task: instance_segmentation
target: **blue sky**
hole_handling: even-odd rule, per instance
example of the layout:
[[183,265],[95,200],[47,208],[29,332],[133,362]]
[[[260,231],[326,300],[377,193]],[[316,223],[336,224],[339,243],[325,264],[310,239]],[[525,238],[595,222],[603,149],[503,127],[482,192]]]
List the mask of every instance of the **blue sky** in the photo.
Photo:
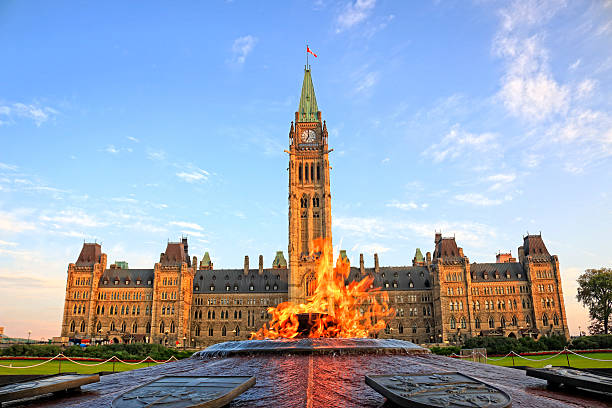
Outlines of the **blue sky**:
[[10,336],[57,336],[62,313],[67,264],[76,260],[84,239],[101,241],[110,261],[127,260],[131,267],[151,268],[168,241],[189,235],[191,254],[200,257],[209,250],[216,268],[242,266],[244,254],[271,264],[275,251],[287,249],[287,149],[289,125],[298,106],[307,41],[319,57],[310,59],[318,104],[328,124],[331,145],[333,234],[335,246],[345,248],[354,263],[362,251],[371,266],[374,251],[379,253],[383,265],[409,265],[416,247],[431,252],[435,229],[455,237],[471,261],[493,262],[498,250],[516,252],[524,234],[541,232],[550,252],[559,255],[571,331],[586,327],[586,312],[575,302],[576,278],[584,269],[612,265],[610,230],[612,226],[612,1],[472,1],[393,2],[380,0],[293,2],[85,2],[3,1],[0,5],[0,140],[0,324]]

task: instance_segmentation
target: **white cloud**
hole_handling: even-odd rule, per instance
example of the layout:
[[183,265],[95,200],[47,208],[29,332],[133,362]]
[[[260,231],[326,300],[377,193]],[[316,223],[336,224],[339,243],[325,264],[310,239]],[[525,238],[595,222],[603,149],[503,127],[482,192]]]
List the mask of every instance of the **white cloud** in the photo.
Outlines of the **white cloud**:
[[356,25],[368,18],[375,6],[376,0],[356,0],[355,2],[351,2],[347,4],[337,18],[337,26],[336,32],[339,33]]
[[165,160],[166,156],[166,155],[165,151],[161,150],[159,150],[147,149],[147,158],[154,161],[161,161]]
[[13,247],[18,245],[17,243],[11,242],[0,240],[0,246],[9,246]]
[[460,201],[479,206],[493,206],[502,204],[505,201],[511,200],[511,196],[507,195],[502,199],[492,199],[485,196],[479,193],[468,193],[464,194],[455,195],[454,198],[458,201]]
[[385,207],[390,207],[397,208],[403,210],[419,209],[419,205],[413,202],[408,202],[406,203],[400,202],[397,200],[393,200],[385,205],[387,206]]
[[569,102],[569,90],[564,86],[559,85],[556,81],[547,75],[541,73],[530,77],[511,77],[507,78],[499,94],[505,106],[512,115],[523,118],[530,121],[539,121],[547,118],[551,115],[557,113],[562,113],[567,110]]
[[34,230],[36,227],[33,223],[26,221],[21,220],[18,214],[0,211],[0,230],[17,233],[30,230]]
[[168,223],[169,226],[176,226],[182,228],[200,231],[204,230],[203,229],[203,227],[202,227],[196,223],[179,221],[173,221]]
[[576,97],[580,99],[586,98],[592,95],[593,92],[597,84],[597,81],[587,78],[578,84],[576,91]]
[[379,79],[379,72],[368,72],[362,77],[358,79],[358,83],[355,89],[355,93],[363,93],[368,91],[378,83]]
[[140,140],[136,138],[131,136],[127,136],[127,139],[133,142],[138,143]]
[[12,165],[0,162],[0,169],[5,170],[15,171],[19,168],[15,165]]
[[434,144],[421,153],[422,155],[431,157],[436,164],[448,160],[452,160],[472,151],[476,151],[481,153],[497,149],[498,145],[496,142],[497,135],[493,133],[489,133],[473,134],[461,129],[459,125],[454,125],[450,130],[443,138],[440,143]]
[[247,36],[240,37],[235,40],[232,46],[233,62],[241,65],[246,61],[246,57],[250,54],[258,40],[257,38],[251,35],[245,35]]
[[0,121],[0,124],[6,124],[12,122],[14,118],[24,118],[32,120],[38,128],[43,123],[56,116],[59,112],[51,107],[45,106],[41,106],[37,103],[33,104],[14,103],[11,105],[0,106],[0,115],[8,118],[9,122],[4,121]]
[[383,164],[389,163],[390,162],[390,158],[387,157],[385,158],[380,162]]
[[120,151],[113,146],[115,145],[108,145],[104,150],[109,153],[114,154],[118,154],[119,152]]
[[202,169],[197,168],[189,171],[183,171],[175,174],[180,178],[189,183],[202,182],[208,180],[210,174],[206,171]]
[[102,227],[108,225],[108,223],[97,220],[96,218],[84,211],[79,209],[69,209],[67,210],[63,210],[54,215],[40,215],[39,218],[41,221],[53,223],[55,226],[74,225],[82,227],[94,228],[95,227]]
[[568,68],[571,71],[575,71],[581,64],[581,60],[579,57],[575,62],[571,64]]
[[[368,255],[372,256],[375,254],[381,254],[389,251],[390,248],[378,243],[356,243],[351,249],[351,253],[363,253],[364,255]],[[353,266],[358,266],[359,258],[351,260]]]
[[485,181],[493,182],[492,187],[491,185],[490,190],[500,190],[508,184],[512,183],[516,178],[516,174],[513,173],[509,174],[499,174],[488,176]]

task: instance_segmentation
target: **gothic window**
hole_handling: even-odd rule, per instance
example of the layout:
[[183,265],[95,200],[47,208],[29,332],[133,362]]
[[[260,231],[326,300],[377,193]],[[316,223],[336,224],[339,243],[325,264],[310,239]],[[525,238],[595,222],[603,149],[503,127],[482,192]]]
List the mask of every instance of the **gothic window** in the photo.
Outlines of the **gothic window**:
[[166,310],[165,306],[163,307],[162,308],[162,315],[165,315],[166,314]]
[[227,330],[225,326],[222,327],[222,333],[221,331],[222,336],[226,336],[227,332]]
[[481,325],[480,320],[477,316],[475,319],[475,328],[480,329]]
[[132,331],[132,333],[137,333],[138,329],[138,325],[135,321],[133,324]]
[[113,322],[111,322],[110,327],[110,331],[116,331],[115,323]]
[[235,337],[239,337],[240,335],[240,330],[239,326],[236,326],[234,333],[235,333]]
[[409,281],[409,286],[410,288],[414,288],[414,284],[412,280]]
[[98,322],[96,326],[96,330],[97,332],[101,332],[102,327],[101,322]]
[[430,333],[431,329],[429,322],[426,323],[426,327],[425,329],[426,333]]
[[384,330],[385,334],[390,334],[391,329],[390,328],[389,324],[387,324]]
[[453,302],[449,302],[449,306],[451,312],[452,311],[454,310],[454,304]]
[[548,318],[546,314],[544,314],[542,318],[543,327],[544,326],[548,326]]
[[132,309],[132,315],[135,315],[136,313],[136,308],[133,304]]
[[317,176],[317,181],[321,180],[320,179],[320,164],[317,164],[316,170]]
[[399,334],[403,334],[403,329],[404,331],[403,324],[400,322],[398,325],[398,332]]
[[146,333],[151,333],[151,326],[150,322],[147,322],[146,329]]
[[172,321],[170,325],[170,333],[174,333],[175,332],[175,328],[174,321]]
[[559,319],[556,313],[553,317],[553,322],[555,326],[559,325]]
[[300,163],[298,168],[299,170],[298,169],[299,177],[299,181],[302,181],[303,177],[303,170],[302,163]]
[[305,168],[304,166],[305,170],[305,181],[308,181],[309,179],[309,164],[307,163],[305,163]]
[[455,329],[456,327],[456,321],[454,317],[455,316],[451,316],[450,321],[450,327],[451,329]]
[[122,305],[121,310],[121,315],[124,315],[125,313],[125,307],[126,306]]
[[465,329],[467,326],[465,317],[461,317],[460,324],[461,324],[461,328]]
[[314,166],[311,162],[310,169],[310,180],[313,181],[315,180],[314,167]]
[[121,332],[126,332],[126,323],[124,322],[122,322],[121,328]]
[[74,332],[75,330],[75,323],[73,320],[70,325],[70,332]]
[[501,327],[505,328],[506,326],[506,322],[504,317],[502,316],[500,320],[500,323]]
[[492,316],[490,318],[489,316],[488,325],[489,323],[489,328],[493,329],[494,327],[494,320]]
[[417,333],[417,327],[416,323],[413,323],[412,329],[412,333],[415,334]]
[[517,326],[518,323],[517,320],[516,316],[513,316],[512,319],[512,324],[513,326]]
[[77,307],[78,306],[74,305],[73,312],[73,314],[77,314]]
[[200,336],[200,326],[196,326],[195,331],[195,336],[198,337]]
[[165,329],[165,327],[164,322],[161,322],[159,328],[159,333],[164,333]]
[[212,314],[212,318],[214,321],[215,317],[215,312],[213,309]]
[[306,296],[310,296],[314,295],[316,288],[316,278],[314,274],[313,273],[309,273],[306,277],[305,281],[306,291]]
[[212,337],[214,333],[213,327],[209,327],[209,336],[210,336]]
[[479,311],[480,309],[480,304],[478,300],[476,302],[476,310]]

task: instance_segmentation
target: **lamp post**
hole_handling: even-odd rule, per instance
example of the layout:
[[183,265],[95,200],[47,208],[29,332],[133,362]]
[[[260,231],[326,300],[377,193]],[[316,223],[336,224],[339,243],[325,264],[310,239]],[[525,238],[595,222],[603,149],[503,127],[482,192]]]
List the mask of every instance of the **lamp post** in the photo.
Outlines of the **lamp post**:
[[186,336],[184,336],[183,339],[183,348],[185,351],[186,347]]
[[164,344],[167,348],[168,342],[168,335],[169,331],[166,329],[164,333],[165,335]]
[[31,330],[28,330],[28,339],[27,343],[30,343]]

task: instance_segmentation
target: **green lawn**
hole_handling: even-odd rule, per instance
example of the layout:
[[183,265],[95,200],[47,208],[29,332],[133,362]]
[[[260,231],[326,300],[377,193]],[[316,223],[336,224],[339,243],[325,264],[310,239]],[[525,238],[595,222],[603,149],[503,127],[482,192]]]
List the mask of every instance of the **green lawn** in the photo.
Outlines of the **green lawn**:
[[[526,366],[538,368],[548,365],[557,366],[567,366],[568,362],[566,355],[562,354],[550,359],[553,355],[523,356],[529,360],[514,356],[514,365],[512,357],[509,356],[499,360],[499,357],[492,357],[486,361],[490,364],[505,366]],[[598,361],[586,359],[572,354],[568,354],[570,366],[576,368],[612,368],[612,361]],[[586,357],[605,360],[612,360],[612,352],[607,353],[592,353],[584,354]]]
[[[61,372],[75,372],[83,374],[96,373],[102,371],[124,371],[156,365],[155,363],[128,364],[116,362],[114,364],[110,362],[98,365],[85,366],[76,364],[68,361],[61,361]],[[60,362],[55,360],[36,367],[24,369],[17,369],[0,367],[0,375],[5,375],[10,374],[14,375],[29,374],[55,374],[60,372]],[[40,363],[45,360],[0,360],[0,366],[26,367]],[[82,364],[94,364],[94,361],[83,361]]]

